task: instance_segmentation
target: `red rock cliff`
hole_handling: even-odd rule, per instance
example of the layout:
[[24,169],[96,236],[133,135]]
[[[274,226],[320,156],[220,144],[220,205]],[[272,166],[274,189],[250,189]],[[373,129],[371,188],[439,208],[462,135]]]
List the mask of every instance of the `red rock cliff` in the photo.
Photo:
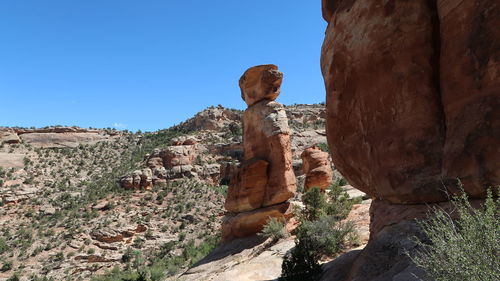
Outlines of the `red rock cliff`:
[[500,28],[500,2],[496,0],[442,0],[438,1],[418,0],[411,1],[395,0],[355,0],[343,1],[323,0],[323,17],[329,22],[322,51],[321,63],[327,94],[327,128],[328,140],[335,165],[353,186],[377,198],[395,203],[422,203],[446,201],[447,197],[443,190],[456,191],[456,179],[460,178],[467,192],[474,198],[484,198],[486,187],[500,185]]

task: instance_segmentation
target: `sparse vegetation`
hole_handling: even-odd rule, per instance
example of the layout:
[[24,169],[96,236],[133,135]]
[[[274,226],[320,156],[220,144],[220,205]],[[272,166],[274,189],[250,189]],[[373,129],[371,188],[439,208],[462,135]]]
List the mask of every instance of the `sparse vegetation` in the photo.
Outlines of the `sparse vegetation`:
[[310,188],[303,197],[303,201],[305,206],[299,217],[301,218],[301,224],[296,231],[296,246],[292,250],[284,259],[282,266],[282,275],[279,280],[316,280],[319,276],[321,272],[321,267],[319,263],[320,258],[324,256],[334,256],[349,245],[355,243],[357,239],[356,232],[352,223],[348,222],[344,223],[339,222],[345,218],[351,209],[353,204],[352,200],[348,196],[336,183],[330,187],[330,195],[328,200],[318,187]]
[[458,218],[453,219],[453,214],[437,208],[430,219],[418,222],[425,236],[425,240],[414,239],[420,249],[416,254],[408,253],[416,265],[424,269],[433,280],[440,281],[471,280],[476,281],[495,281],[500,280],[500,225],[498,221],[500,213],[500,197],[494,200],[490,189],[483,209],[476,209],[472,207],[465,192],[453,199],[454,211]]
[[263,228],[259,235],[267,238],[271,238],[274,241],[288,237],[288,233],[285,228],[285,224],[283,220],[278,218],[272,217],[273,218],[270,217],[266,224]]

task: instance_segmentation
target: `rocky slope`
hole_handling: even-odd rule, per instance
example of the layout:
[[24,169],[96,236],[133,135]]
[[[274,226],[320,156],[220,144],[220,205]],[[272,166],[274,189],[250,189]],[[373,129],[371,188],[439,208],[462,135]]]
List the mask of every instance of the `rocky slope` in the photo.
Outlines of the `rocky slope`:
[[[23,281],[34,276],[51,278],[55,280],[89,280],[116,268],[138,271],[142,268],[152,268],[151,264],[158,256],[170,262],[168,273],[182,272],[191,263],[203,257],[195,248],[211,249],[220,233],[225,192],[233,167],[242,160],[242,142],[241,112],[217,106],[206,109],[180,125],[153,133],[136,134],[111,130],[85,129],[73,127],[54,127],[42,129],[1,128],[0,165],[0,281],[18,273]],[[303,182],[300,156],[305,147],[318,143],[325,146],[324,105],[294,105],[285,108],[291,130],[291,145],[294,168],[299,183]],[[143,185],[141,181],[144,169],[151,169],[151,182]],[[118,183],[128,176],[132,174],[131,189],[122,188]],[[139,171],[139,185],[134,185],[134,171]]]

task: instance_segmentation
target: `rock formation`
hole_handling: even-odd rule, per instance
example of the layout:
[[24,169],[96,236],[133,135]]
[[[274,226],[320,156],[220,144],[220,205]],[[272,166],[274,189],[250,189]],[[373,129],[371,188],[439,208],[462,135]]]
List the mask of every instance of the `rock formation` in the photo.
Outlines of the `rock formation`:
[[[322,50],[321,65],[327,93],[327,136],[334,164],[353,186],[375,198],[370,211],[372,219],[370,244],[361,252],[351,254],[335,264],[325,276],[324,280],[414,280],[411,274],[422,275],[402,253],[415,247],[408,238],[420,232],[412,219],[423,216],[421,210],[448,200],[449,193],[457,192],[458,178],[472,199],[484,198],[488,187],[500,185],[500,179],[500,72],[500,3],[495,0],[446,1],[360,0],[341,1],[322,0],[324,19],[329,22]],[[390,253],[383,249],[394,249]],[[390,224],[384,224],[390,218]]]
[[500,85],[500,32],[497,27],[500,23],[500,3],[494,0],[478,1],[401,1],[362,0],[346,1],[323,0],[323,15],[329,23],[322,51],[321,65],[327,92],[327,121],[328,139],[335,165],[352,185],[378,198],[395,203],[427,203],[447,200],[445,190],[454,191],[456,179],[460,178],[469,194],[475,198],[484,198],[486,187],[500,185],[500,122],[500,101],[499,97]]
[[304,185],[304,189],[307,190],[313,187],[319,187],[323,191],[327,190],[326,189],[332,182],[333,173],[330,162],[328,158],[329,156],[327,152],[323,152],[318,146],[313,146],[304,150],[301,155],[302,161],[302,168],[303,172],[306,176]]
[[292,159],[290,137],[290,132],[284,107],[273,100],[279,95],[282,76],[275,65],[261,65],[249,69],[244,73],[239,82],[242,97],[249,107],[244,111],[243,122],[243,140],[244,152],[243,161],[240,167],[232,177],[227,196],[225,207],[228,212],[223,223],[223,239],[227,240],[252,235],[260,231],[269,217],[277,217],[286,215],[289,205],[286,201],[295,195],[295,177],[292,166]]
[[161,185],[173,180],[193,178],[205,181],[209,184],[218,184],[221,172],[221,165],[217,163],[195,164],[197,156],[205,149],[203,146],[198,146],[195,139],[187,137],[182,138],[176,138],[172,140],[172,145],[162,149],[157,149],[151,154],[146,156],[145,163],[146,168],[134,171],[124,176],[120,180],[120,185],[126,189],[149,189],[156,185]]

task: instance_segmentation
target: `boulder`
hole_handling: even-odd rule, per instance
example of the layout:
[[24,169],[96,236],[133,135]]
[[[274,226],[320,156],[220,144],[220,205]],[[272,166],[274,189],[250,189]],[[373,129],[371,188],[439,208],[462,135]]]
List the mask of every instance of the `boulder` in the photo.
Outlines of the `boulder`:
[[304,185],[304,189],[307,190],[313,187],[319,187],[323,192],[331,185],[332,181],[333,173],[329,159],[328,160],[329,155],[327,152],[323,152],[318,146],[312,146],[312,147],[305,149],[301,155],[302,161],[302,168],[303,172],[306,176]]
[[353,186],[376,198],[396,203],[429,203],[449,200],[445,191],[456,192],[456,178],[462,179],[466,190],[472,197],[481,198],[485,196],[485,187],[500,185],[499,147],[500,141],[499,107],[500,83],[500,55],[498,23],[499,4],[496,0],[478,1],[444,1],[430,2],[425,0],[407,1],[360,0],[342,1],[323,1],[323,14],[329,22],[322,50],[321,65],[327,93],[327,128],[329,145],[335,165]]
[[239,85],[241,89],[241,93],[242,99],[246,102],[249,107],[256,103],[263,100],[275,100],[280,93],[280,88],[283,77],[283,73],[279,71],[276,65],[269,64],[267,65],[261,65],[249,68],[239,80]]
[[496,0],[467,1],[449,0],[438,0],[437,4],[440,24],[440,42],[441,54],[439,62],[440,66],[440,82],[439,86],[443,108],[446,137],[443,150],[442,169],[443,178],[460,178],[466,190],[474,198],[485,198],[485,188],[497,186],[500,184],[500,37],[500,2]]

